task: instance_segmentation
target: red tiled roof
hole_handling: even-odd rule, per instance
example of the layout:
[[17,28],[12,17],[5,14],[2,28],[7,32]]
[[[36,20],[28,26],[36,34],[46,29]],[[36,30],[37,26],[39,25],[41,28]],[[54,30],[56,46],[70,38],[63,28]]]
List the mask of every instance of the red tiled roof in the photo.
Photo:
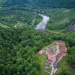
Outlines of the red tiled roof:
[[52,61],[47,59],[46,61],[49,63],[52,63]]
[[61,52],[56,55],[56,59],[59,59],[62,55],[64,53]]
[[67,49],[64,45],[61,49],[61,53],[62,52],[66,53],[67,51]]
[[54,48],[53,50],[52,46],[48,52],[49,53],[54,53]]
[[62,41],[59,41],[58,44],[60,46],[64,46],[64,45]]
[[54,48],[53,50],[52,46],[48,52],[48,60],[52,61],[54,57]]
[[64,58],[66,55],[66,53],[63,53]]
[[41,55],[45,53],[45,51],[44,50],[40,50],[39,53]]
[[50,54],[48,54],[48,60],[51,60],[52,61],[54,57],[54,54],[52,53]]

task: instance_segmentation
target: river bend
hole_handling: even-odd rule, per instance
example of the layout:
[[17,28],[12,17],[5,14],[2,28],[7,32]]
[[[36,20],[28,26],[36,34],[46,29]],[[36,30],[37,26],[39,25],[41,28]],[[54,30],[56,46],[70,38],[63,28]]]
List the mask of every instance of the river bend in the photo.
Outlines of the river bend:
[[38,14],[43,17],[43,20],[36,26],[36,30],[41,32],[45,32],[46,30],[46,26],[50,18],[47,16],[42,14]]

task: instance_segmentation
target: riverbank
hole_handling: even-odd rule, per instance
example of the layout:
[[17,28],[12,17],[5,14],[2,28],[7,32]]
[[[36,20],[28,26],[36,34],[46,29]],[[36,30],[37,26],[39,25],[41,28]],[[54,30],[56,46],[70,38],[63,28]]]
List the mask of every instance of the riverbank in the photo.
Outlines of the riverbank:
[[[75,14],[73,9],[67,9],[61,8],[63,9],[54,9],[48,10],[50,12],[45,14],[50,15],[48,16],[45,15],[45,17],[50,17],[50,21],[49,19],[47,23],[46,24],[47,25],[44,25],[45,23],[42,21],[37,25],[36,30],[41,32],[45,32],[48,31],[46,32],[57,33],[64,33],[72,31],[74,31],[75,26],[74,25],[73,26],[75,17],[74,16]],[[43,18],[44,21],[44,15],[42,16]],[[45,11],[46,13],[46,10]],[[40,14],[40,16],[41,16],[41,15]],[[71,17],[72,17],[72,18],[71,19]]]
[[38,31],[45,32],[46,30],[46,26],[50,18],[47,16],[42,14],[38,14],[43,17],[43,20],[37,25],[35,29]]
[[69,27],[64,31],[65,33],[68,32],[75,31],[75,24],[74,24]]
[[[74,24],[75,22],[75,9],[70,9],[60,8],[62,9],[57,8],[55,9],[48,9],[44,10],[44,11],[48,16],[49,14],[50,20],[47,25],[46,28],[49,32],[51,31],[56,32],[60,32],[60,33],[66,30],[68,29],[66,28],[68,28]],[[72,30],[71,28],[69,32]]]

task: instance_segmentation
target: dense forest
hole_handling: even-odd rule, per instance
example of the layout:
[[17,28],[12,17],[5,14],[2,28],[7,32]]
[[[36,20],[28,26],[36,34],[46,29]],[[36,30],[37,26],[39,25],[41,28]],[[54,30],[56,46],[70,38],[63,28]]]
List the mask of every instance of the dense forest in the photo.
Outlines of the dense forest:
[[[41,56],[38,55],[38,51],[42,49],[43,47],[47,46],[53,42],[53,41],[60,40],[65,41],[66,47],[67,45],[68,51],[67,56],[62,60],[60,62],[61,67],[60,68],[56,75],[75,75],[75,31],[70,32],[66,33],[63,33],[64,30],[75,23],[75,8],[74,10],[75,4],[75,0],[0,0],[0,36],[0,75],[42,75],[43,68],[45,68],[41,64],[42,61],[40,61],[41,57]],[[40,12],[49,16],[50,18],[49,22],[48,23],[46,28],[47,30],[47,32],[39,32],[35,30],[35,26],[36,27],[38,23],[42,21],[42,17],[38,15],[39,14],[34,12]],[[12,9],[5,9],[3,8],[8,8],[10,7]],[[24,8],[26,9],[23,10],[23,8]],[[16,9],[17,7],[18,9]],[[19,9],[20,7],[21,9]]]
[[34,5],[35,7],[39,6],[37,7],[50,7],[53,8],[51,7],[56,8],[71,8],[75,7],[75,0],[15,0],[17,1],[13,0],[7,0],[3,3],[5,7],[6,6],[17,5],[19,5],[31,4]]
[[[75,38],[74,40],[75,34],[74,36],[75,32],[73,32],[65,34],[50,34],[50,35],[46,33],[40,33],[29,28],[29,27],[17,29],[4,29],[0,27],[0,35],[1,33],[0,38],[0,75],[25,75],[25,74],[28,75],[38,75],[41,67],[40,64],[40,62],[37,56],[36,55],[37,52],[43,47],[51,43],[52,43],[53,40],[64,40],[66,44],[66,45],[68,48],[68,56],[67,56],[68,58],[66,59],[68,64],[71,66],[69,67],[75,68],[75,46],[74,48],[75,44]],[[63,68],[62,72],[61,70],[62,75],[63,75],[64,72],[66,75],[70,75],[69,74],[72,75],[72,72],[71,74],[68,72],[70,71],[65,69],[67,68]],[[59,74],[57,75],[60,75],[60,71]],[[68,66],[66,67],[68,68]],[[64,70],[66,71],[63,71]]]
[[[6,25],[6,26],[11,27],[16,27],[29,26],[33,28],[41,21],[42,21],[42,17],[37,14],[36,14],[32,12],[25,11],[21,10],[7,10],[9,11],[4,10],[2,11],[0,11],[0,26],[3,25],[2,27]],[[34,24],[33,22],[34,19]]]

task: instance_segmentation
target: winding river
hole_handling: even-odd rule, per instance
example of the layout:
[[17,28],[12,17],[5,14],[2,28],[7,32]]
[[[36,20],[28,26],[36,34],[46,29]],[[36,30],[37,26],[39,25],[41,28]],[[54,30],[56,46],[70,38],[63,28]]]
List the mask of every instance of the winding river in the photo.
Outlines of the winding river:
[[[42,14],[38,14],[43,17],[43,20],[37,25],[35,29],[38,31],[43,32],[47,31],[46,30],[46,26],[50,18],[47,16]],[[71,26],[64,31],[64,33],[74,31],[75,29],[75,24]]]
[[[37,25],[35,29],[38,31],[43,32],[47,31],[46,30],[46,26],[50,18],[47,16],[42,14],[38,14],[43,17],[43,20]],[[64,31],[64,33],[68,32],[75,31],[75,24],[71,26]],[[12,8],[7,8],[3,9],[4,8],[0,9],[1,10],[10,10]],[[22,8],[18,9],[17,7],[17,10],[24,10],[31,11],[33,10],[21,9]],[[16,8],[15,8],[11,10],[16,10]]]
[[41,32],[45,32],[46,30],[46,26],[50,18],[47,16],[42,14],[38,14],[43,17],[43,20],[36,26],[36,30]]

